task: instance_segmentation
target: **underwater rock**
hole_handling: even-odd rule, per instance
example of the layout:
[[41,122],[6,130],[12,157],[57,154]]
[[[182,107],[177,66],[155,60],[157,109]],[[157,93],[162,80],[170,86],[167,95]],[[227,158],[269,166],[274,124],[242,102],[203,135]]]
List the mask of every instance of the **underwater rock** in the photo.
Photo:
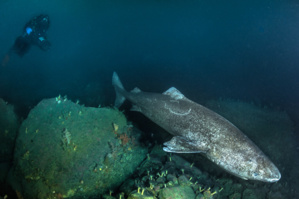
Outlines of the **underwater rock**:
[[242,198],[245,199],[261,199],[266,198],[266,196],[262,191],[256,192],[255,190],[251,189],[245,189],[243,193],[243,194]]
[[55,99],[47,99],[40,102],[35,108],[31,110],[27,118],[22,124],[16,141],[14,173],[24,189],[20,190],[25,198],[88,198],[98,196],[115,189],[126,179],[132,174],[141,161],[145,159],[147,153],[147,149],[139,144],[140,132],[131,125],[128,124],[124,114],[115,109],[109,108],[94,108],[81,106],[59,96]]
[[229,199],[242,199],[241,193],[235,193],[231,195],[230,194]]
[[165,153],[160,145],[155,145],[151,152],[138,168],[135,174],[135,190],[129,193],[124,189],[120,189],[127,195],[129,195],[129,199],[138,198],[153,197],[157,199],[185,198],[192,199],[204,197],[205,199],[216,198],[221,198],[223,188],[219,187],[217,183],[210,183],[211,179],[199,170],[194,164],[187,161],[176,154]]
[[161,191],[161,195],[160,198],[163,199],[169,199],[173,198],[182,199],[190,199],[195,198],[195,194],[192,189],[191,187],[187,186],[174,186],[176,187],[171,187],[165,188]]
[[136,188],[135,184],[135,180],[131,178],[128,179],[120,186],[119,191],[126,194],[127,195],[129,195],[132,190],[133,190]]
[[155,199],[154,196],[145,194],[142,192],[142,190],[138,192],[131,193],[127,199]]
[[13,155],[13,151],[15,139],[17,134],[17,131],[19,127],[19,123],[18,118],[14,111],[14,107],[13,106],[8,104],[2,99],[0,99],[0,133],[1,137],[0,144],[0,162],[8,162],[12,159]]
[[15,140],[17,135],[18,129],[20,125],[19,120],[15,112],[14,111],[14,107],[6,102],[2,99],[0,97],[0,153],[0,193],[4,198],[10,198],[10,196],[8,197],[8,195],[4,196],[4,194],[8,194],[8,193],[10,189],[6,184],[7,179],[13,158],[14,147],[15,145]]

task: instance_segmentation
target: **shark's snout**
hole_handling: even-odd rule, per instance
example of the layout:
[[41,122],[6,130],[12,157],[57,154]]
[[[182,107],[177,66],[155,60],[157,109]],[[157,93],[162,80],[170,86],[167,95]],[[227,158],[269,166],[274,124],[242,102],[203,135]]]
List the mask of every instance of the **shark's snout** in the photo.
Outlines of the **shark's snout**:
[[271,169],[269,173],[269,177],[265,179],[268,181],[266,182],[275,182],[279,181],[281,177],[281,173],[279,172],[278,168],[276,168],[273,164],[274,168]]

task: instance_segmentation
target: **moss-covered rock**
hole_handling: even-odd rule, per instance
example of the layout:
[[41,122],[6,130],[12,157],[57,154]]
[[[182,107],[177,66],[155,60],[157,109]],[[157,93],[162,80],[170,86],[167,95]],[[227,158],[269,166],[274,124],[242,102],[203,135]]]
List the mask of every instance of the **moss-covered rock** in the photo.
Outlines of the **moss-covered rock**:
[[162,199],[194,199],[196,196],[193,190],[190,186],[175,186],[173,187],[169,187],[162,189],[160,197]]
[[26,198],[84,198],[100,195],[116,188],[127,178],[131,175],[142,160],[146,157],[147,149],[139,144],[140,133],[133,126],[128,124],[124,115],[116,109],[108,108],[94,108],[81,106],[61,97],[54,99],[49,99],[41,101],[29,114],[27,119],[22,123],[16,143],[15,158],[15,173],[24,188],[23,193]]
[[11,160],[13,156],[13,152],[14,144],[17,133],[17,131],[19,127],[19,123],[18,118],[14,111],[14,107],[13,106],[8,104],[2,99],[0,99],[0,138],[1,136],[0,143],[0,162],[7,162]]
[[127,199],[154,199],[155,197],[151,194],[144,193],[144,189],[142,190],[138,191],[140,192],[136,191],[132,192],[128,197]]

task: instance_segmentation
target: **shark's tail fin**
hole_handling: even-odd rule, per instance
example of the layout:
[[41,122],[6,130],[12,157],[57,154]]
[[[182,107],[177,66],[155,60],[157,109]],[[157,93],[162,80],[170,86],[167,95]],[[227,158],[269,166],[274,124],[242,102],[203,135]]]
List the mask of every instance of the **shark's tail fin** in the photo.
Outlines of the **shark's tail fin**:
[[113,72],[112,81],[112,85],[114,86],[116,94],[116,98],[115,101],[114,106],[118,108],[119,107],[122,105],[125,100],[125,96],[123,94],[126,92],[116,72]]

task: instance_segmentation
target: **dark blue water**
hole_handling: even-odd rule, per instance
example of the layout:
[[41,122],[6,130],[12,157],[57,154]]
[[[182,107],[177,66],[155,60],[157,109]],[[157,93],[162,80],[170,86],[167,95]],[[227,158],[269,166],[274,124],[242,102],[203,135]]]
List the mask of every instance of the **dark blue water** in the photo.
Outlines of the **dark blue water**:
[[29,53],[22,57],[12,56],[8,64],[0,70],[0,97],[13,104],[22,112],[35,105],[42,99],[57,96],[58,94],[67,95],[72,99],[78,99],[90,106],[113,104],[114,93],[111,84],[111,73],[117,71],[128,89],[137,86],[146,91],[163,92],[173,85],[189,98],[200,103],[203,99],[218,98],[233,98],[276,106],[287,110],[294,120],[298,119],[299,100],[299,55],[299,4],[294,1],[251,1],[245,2],[233,1],[227,2],[219,1],[190,1],[183,3],[179,1],[128,1],[124,2],[118,1],[48,1],[41,3],[37,1],[25,2],[2,1],[0,8],[1,18],[0,29],[1,56],[5,55],[17,36],[21,34],[24,24],[34,16],[43,13],[50,15],[51,26],[47,34],[52,46],[49,52],[43,52],[36,47],[32,47]]
[[179,1],[123,1],[46,1],[42,3],[38,1],[25,2],[19,1],[2,1],[0,8],[1,18],[0,29],[1,56],[4,56],[15,40],[22,32],[23,26],[34,16],[42,13],[50,15],[51,25],[47,35],[52,45],[50,52],[43,52],[35,46],[22,58],[12,56],[7,66],[1,68],[0,79],[0,96],[17,107],[22,112],[27,112],[28,107],[32,107],[42,99],[59,95],[67,95],[74,100],[78,98],[87,105],[93,106],[113,104],[114,94],[111,85],[111,75],[114,70],[118,72],[127,88],[139,87],[144,91],[162,92],[174,85],[189,98],[200,103],[203,99],[218,98],[232,98],[277,106],[287,110],[294,119],[298,119],[299,79],[299,38],[299,4],[294,1],[250,1],[246,2],[232,1],[228,2],[218,1],[190,1],[183,3]]
[[164,91],[171,86],[175,86],[191,99],[199,102],[204,98],[224,97],[258,101],[286,108],[295,116],[298,108],[298,85],[299,45],[298,4],[294,1],[281,2],[277,1],[250,1],[246,2],[234,1],[227,2],[219,1],[189,1],[185,3],[178,1],[125,1],[93,1],[46,1],[42,3],[36,1],[26,2],[1,2],[1,52],[3,56],[13,43],[15,38],[21,34],[24,24],[32,17],[41,13],[50,14],[51,26],[47,34],[53,48],[46,53],[34,46],[23,58],[12,57],[6,67],[1,69],[0,88],[0,97],[21,107],[33,106],[43,98],[57,96],[58,94],[67,95],[71,98],[96,98],[104,93],[91,92],[91,90],[104,90],[105,100],[98,103],[112,104],[113,92],[110,82],[112,71],[117,71],[122,78],[126,87],[131,88],[138,85],[143,90],[158,92]]

